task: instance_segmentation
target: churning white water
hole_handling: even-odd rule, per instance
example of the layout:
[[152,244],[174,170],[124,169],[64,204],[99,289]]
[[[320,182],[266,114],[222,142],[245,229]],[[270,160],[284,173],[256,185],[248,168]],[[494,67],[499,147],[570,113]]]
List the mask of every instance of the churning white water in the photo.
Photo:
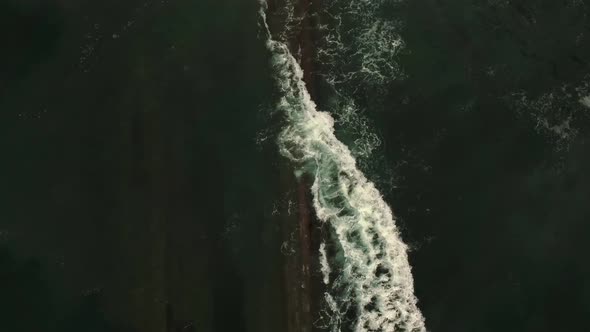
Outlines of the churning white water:
[[417,301],[413,291],[413,280],[407,254],[407,246],[402,242],[391,211],[379,192],[357,167],[356,162],[350,150],[335,137],[334,130],[334,120],[328,113],[318,111],[304,83],[302,69],[284,41],[274,39],[266,21],[266,3],[262,0],[260,12],[267,48],[271,54],[271,66],[281,96],[276,108],[285,115],[286,125],[279,135],[278,143],[281,154],[297,165],[299,174],[306,173],[313,177],[312,191],[314,208],[319,219],[328,225],[331,232],[320,248],[321,271],[328,290],[325,295],[327,326],[331,331],[410,331],[414,332],[425,331],[424,319],[417,307]]

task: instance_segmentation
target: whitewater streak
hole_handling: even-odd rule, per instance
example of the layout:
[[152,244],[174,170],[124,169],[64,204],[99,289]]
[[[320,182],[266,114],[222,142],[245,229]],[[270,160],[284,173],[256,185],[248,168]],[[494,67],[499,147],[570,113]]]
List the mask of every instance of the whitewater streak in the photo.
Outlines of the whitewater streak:
[[[352,330],[357,332],[374,331],[395,332],[400,331],[425,332],[424,320],[417,306],[417,300],[413,293],[413,280],[407,254],[407,247],[401,240],[391,211],[376,188],[356,167],[356,162],[349,149],[337,139],[334,133],[334,120],[328,113],[318,111],[304,83],[302,69],[289,50],[285,42],[274,40],[266,20],[267,2],[261,0],[260,14],[266,36],[266,46],[271,54],[271,64],[281,96],[276,108],[285,115],[286,126],[279,135],[278,143],[281,154],[299,165],[298,174],[306,173],[313,176],[312,194],[315,211],[321,221],[329,224],[332,232],[329,244],[322,243],[320,250],[323,278],[328,290],[325,295],[326,310],[329,316],[328,328],[332,331]],[[327,253],[326,246],[331,246],[332,254]]]

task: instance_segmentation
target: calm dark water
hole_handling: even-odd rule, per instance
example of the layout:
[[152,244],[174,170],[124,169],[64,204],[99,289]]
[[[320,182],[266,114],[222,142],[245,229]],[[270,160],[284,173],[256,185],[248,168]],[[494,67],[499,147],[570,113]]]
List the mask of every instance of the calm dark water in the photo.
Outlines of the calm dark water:
[[[280,330],[281,300],[277,285],[282,266],[273,262],[279,256],[280,238],[273,224],[266,222],[274,197],[273,166],[254,142],[266,120],[259,111],[271,85],[263,45],[257,41],[256,3],[239,1],[103,1],[2,1],[1,6],[3,50],[0,60],[0,93],[3,190],[0,227],[1,267],[0,329],[10,331],[161,331],[171,324],[170,330],[219,331]],[[166,323],[165,306],[170,305],[172,322]]]
[[[2,50],[0,54],[0,142],[2,150],[0,205],[0,331],[161,331],[168,329],[203,331],[284,331],[280,231],[270,215],[277,200],[283,197],[278,184],[277,157],[272,145],[257,146],[256,135],[271,125],[264,110],[273,102],[268,56],[258,35],[256,1],[129,1],[1,0],[0,7]],[[551,331],[584,330],[590,313],[588,200],[589,196],[588,113],[575,96],[558,98],[562,85],[571,90],[586,85],[590,52],[588,9],[584,1],[495,2],[414,0],[384,12],[383,16],[404,17],[402,35],[407,47],[398,59],[408,78],[388,85],[387,94],[367,114],[384,143],[365,167],[397,214],[405,242],[410,243],[416,293],[430,331]],[[577,134],[564,139],[539,123],[544,119],[559,125],[570,115]],[[522,91],[533,101],[554,92],[554,100],[519,109],[511,96]],[[378,181],[381,175],[394,173],[394,182]]]

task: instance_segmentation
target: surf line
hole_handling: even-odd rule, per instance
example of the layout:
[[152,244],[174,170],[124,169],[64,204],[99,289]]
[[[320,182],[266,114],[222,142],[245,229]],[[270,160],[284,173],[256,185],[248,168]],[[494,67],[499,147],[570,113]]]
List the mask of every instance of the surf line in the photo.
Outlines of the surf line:
[[[391,210],[375,187],[356,167],[356,161],[347,147],[334,136],[334,120],[328,113],[317,111],[305,81],[304,69],[295,58],[284,40],[274,40],[266,19],[267,3],[261,1],[260,14],[266,36],[266,45],[271,54],[271,64],[281,96],[276,108],[286,116],[286,124],[278,139],[279,149],[282,155],[298,165],[297,174],[310,174],[313,178],[311,189],[314,210],[319,220],[331,227],[332,248],[337,253],[321,259],[327,266],[321,270],[331,275],[323,275],[328,289],[324,294],[329,313],[330,331],[337,332],[343,329],[358,332],[380,331],[387,332],[426,332],[423,316],[418,309],[413,290],[413,280],[407,254],[407,247],[402,241],[396,226]],[[307,228],[301,233],[303,246],[309,246],[309,232],[310,212],[304,202],[307,189],[304,185],[300,191],[300,220]],[[308,276],[311,253],[307,250],[302,268]],[[321,247],[324,253],[325,245]]]

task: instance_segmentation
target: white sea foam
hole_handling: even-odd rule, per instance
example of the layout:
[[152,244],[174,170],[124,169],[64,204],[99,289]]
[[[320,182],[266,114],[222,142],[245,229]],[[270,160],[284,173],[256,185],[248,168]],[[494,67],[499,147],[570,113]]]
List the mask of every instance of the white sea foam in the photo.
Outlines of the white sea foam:
[[332,272],[329,264],[326,251],[326,247],[325,243],[321,243],[320,246],[319,250],[320,254],[320,262],[323,279],[324,284],[329,284],[330,278],[330,273]]
[[[413,293],[413,280],[407,254],[407,247],[400,238],[391,210],[373,184],[357,168],[352,152],[334,136],[334,120],[328,113],[318,111],[305,86],[302,70],[284,42],[273,40],[266,21],[266,3],[262,2],[260,13],[267,38],[266,45],[272,56],[271,63],[281,97],[277,105],[278,110],[286,117],[286,126],[279,136],[278,143],[281,154],[297,164],[300,171],[313,176],[312,192],[314,208],[319,219],[328,224],[332,231],[331,237],[321,248],[325,254],[324,277],[328,284],[328,291],[325,297],[331,331],[352,330],[357,332],[374,331],[394,332],[398,331],[425,332],[424,320],[417,306],[417,300]],[[326,245],[331,247],[330,254],[326,253]],[[329,279],[332,273],[336,274],[334,280]]]
[[[317,44],[316,59],[321,65],[318,74],[325,79],[325,83],[331,85],[335,93],[329,96],[330,104],[337,106],[324,108],[335,117],[337,134],[347,144],[361,169],[368,172],[378,164],[383,164],[384,156],[373,153],[380,149],[382,145],[379,132],[376,131],[369,114],[383,107],[382,99],[388,92],[387,86],[391,82],[405,78],[403,68],[399,65],[398,56],[406,47],[400,33],[403,23],[402,19],[386,15],[404,0],[324,0],[318,13],[321,23],[318,29],[320,38]],[[372,180],[377,181],[379,186],[384,186],[385,180],[378,175],[371,173]]]
[[328,82],[336,86],[349,83],[347,89],[355,89],[362,87],[366,90],[381,89],[385,83],[403,76],[403,71],[396,60],[399,53],[404,47],[404,43],[399,33],[401,22],[381,17],[380,13],[384,6],[400,2],[396,0],[327,0],[323,14],[326,21],[320,28],[322,32],[322,39],[318,51],[318,60],[328,68],[324,74]]
[[340,132],[348,137],[350,142],[348,144],[351,152],[357,161],[366,162],[374,161],[373,152],[379,148],[382,144],[381,138],[373,131],[371,121],[361,110],[356,104],[353,98],[340,95],[334,98],[333,106],[328,109],[329,113],[333,115],[335,119],[335,123],[340,126]]

